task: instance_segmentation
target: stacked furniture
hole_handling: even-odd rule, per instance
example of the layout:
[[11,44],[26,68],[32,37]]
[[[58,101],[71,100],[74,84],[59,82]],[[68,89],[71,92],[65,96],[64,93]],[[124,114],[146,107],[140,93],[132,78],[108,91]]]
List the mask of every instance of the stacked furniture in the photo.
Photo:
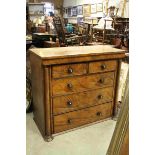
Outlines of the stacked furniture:
[[75,128],[88,124],[106,119],[114,116],[117,105],[117,92],[119,78],[120,66],[120,60],[125,57],[125,53],[123,50],[112,48],[111,46],[100,45],[96,46],[85,46],[54,48],[36,49],[32,49],[30,57],[31,61],[32,77],[32,91],[33,97],[34,115],[34,119],[44,138],[48,141],[52,140],[53,136],[61,132],[68,131]]
[[26,15],[29,20],[33,21],[34,18],[44,16],[44,3],[27,3],[26,6]]

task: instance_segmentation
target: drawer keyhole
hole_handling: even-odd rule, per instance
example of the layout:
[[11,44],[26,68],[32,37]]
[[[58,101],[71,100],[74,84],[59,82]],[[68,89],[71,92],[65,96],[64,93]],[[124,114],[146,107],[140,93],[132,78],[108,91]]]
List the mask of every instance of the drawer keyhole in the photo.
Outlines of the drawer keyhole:
[[68,106],[71,106],[72,104],[71,100],[70,102],[69,100],[67,103]]
[[73,69],[72,68],[68,68],[68,73],[71,74],[73,73]]
[[106,69],[106,65],[104,64],[102,64],[101,67],[102,70]]
[[101,112],[97,112],[96,114],[97,116],[101,116],[103,114]]

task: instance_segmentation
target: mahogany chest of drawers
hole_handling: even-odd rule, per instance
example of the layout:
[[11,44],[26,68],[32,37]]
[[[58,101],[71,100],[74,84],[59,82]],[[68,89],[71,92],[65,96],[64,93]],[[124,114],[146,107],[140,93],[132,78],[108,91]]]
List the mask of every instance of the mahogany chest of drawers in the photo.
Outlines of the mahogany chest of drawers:
[[53,136],[58,133],[71,130],[71,129],[102,120],[112,117],[114,114],[116,106],[117,94],[117,84],[118,86],[120,60],[125,57],[125,53],[123,50],[112,48],[111,46],[101,45],[96,46],[90,46],[68,47],[37,49],[32,49],[30,56],[32,75],[32,91],[33,97],[34,115],[34,119],[40,131],[44,138],[48,141],[52,140]]

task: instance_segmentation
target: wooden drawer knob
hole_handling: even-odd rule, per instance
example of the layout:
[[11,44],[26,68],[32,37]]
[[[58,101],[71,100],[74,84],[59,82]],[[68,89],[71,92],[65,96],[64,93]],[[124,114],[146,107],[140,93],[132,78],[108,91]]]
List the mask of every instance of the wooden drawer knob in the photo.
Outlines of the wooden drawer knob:
[[101,116],[103,114],[101,112],[97,112],[96,114],[97,116]]
[[72,122],[71,118],[70,120],[69,118],[67,121],[68,124],[71,124]]
[[101,78],[99,81],[99,83],[103,84],[104,82],[104,78]]
[[98,95],[98,99],[103,99],[103,95]]
[[68,72],[69,74],[73,73],[73,69],[70,67],[69,69],[68,67]]
[[103,65],[102,63],[101,68],[103,71],[106,67],[106,65],[104,64]]
[[73,85],[70,83],[68,83],[67,86],[70,90],[71,89],[73,88]]
[[71,106],[72,104],[71,100],[70,102],[69,100],[67,103],[68,106]]

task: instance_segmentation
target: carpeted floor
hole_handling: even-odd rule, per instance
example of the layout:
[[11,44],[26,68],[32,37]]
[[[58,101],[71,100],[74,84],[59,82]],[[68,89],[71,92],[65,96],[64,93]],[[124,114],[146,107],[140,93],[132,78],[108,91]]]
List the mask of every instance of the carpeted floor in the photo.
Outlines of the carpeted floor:
[[53,141],[49,142],[45,142],[42,137],[34,121],[33,120],[33,113],[30,113],[26,115],[26,124],[27,128],[26,141],[26,149],[27,155],[106,155],[106,152],[110,143],[111,138],[116,124],[116,121],[111,120],[107,120],[103,122],[99,123],[70,132],[63,134],[55,136]]

